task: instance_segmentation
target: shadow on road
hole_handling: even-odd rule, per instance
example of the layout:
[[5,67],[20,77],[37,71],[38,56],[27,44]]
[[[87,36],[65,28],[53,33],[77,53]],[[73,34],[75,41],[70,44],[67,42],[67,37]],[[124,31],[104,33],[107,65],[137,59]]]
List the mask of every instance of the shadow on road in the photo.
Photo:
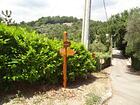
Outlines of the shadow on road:
[[126,73],[134,75],[140,76],[140,71],[136,71],[130,66],[132,65],[127,65],[128,71],[127,73],[126,71]]
[[125,57],[121,55],[117,54],[113,54],[112,57],[112,58],[125,59]]
[[[126,67],[127,65],[127,69],[126,73],[134,75],[140,76],[140,71],[135,71],[131,66],[131,64],[127,64]],[[116,52],[118,53],[114,53],[112,56],[112,58],[123,59],[123,60],[128,59],[124,57],[121,53],[122,52]]]

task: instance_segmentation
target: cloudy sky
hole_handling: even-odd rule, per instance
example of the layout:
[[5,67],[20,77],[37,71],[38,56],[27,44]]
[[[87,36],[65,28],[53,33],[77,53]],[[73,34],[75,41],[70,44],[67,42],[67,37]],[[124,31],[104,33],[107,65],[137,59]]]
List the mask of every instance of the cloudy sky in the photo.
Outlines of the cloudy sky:
[[[17,21],[15,22],[26,21],[26,22],[29,21],[36,20],[41,17],[44,16],[44,17],[47,16],[72,16],[80,18],[82,18],[83,14],[84,6],[84,1],[86,0],[0,0],[0,11],[3,10],[12,10],[13,13],[12,14],[13,19]],[[107,13],[109,17],[114,14],[122,12],[124,10],[128,10],[131,8],[136,7],[140,7],[140,0],[105,0],[107,9]],[[103,0],[92,0],[92,6],[91,15],[91,19],[96,20],[106,20],[103,5]]]

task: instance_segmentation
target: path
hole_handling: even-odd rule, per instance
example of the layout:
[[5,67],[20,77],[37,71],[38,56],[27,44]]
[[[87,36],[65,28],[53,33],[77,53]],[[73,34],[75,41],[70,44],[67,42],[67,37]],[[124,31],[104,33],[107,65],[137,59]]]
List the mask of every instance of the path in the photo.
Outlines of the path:
[[112,98],[109,100],[108,105],[140,105],[140,75],[137,75],[129,71],[129,66],[128,68],[129,61],[126,59],[124,59],[119,50],[113,50],[112,68],[111,77],[112,82],[113,94]]

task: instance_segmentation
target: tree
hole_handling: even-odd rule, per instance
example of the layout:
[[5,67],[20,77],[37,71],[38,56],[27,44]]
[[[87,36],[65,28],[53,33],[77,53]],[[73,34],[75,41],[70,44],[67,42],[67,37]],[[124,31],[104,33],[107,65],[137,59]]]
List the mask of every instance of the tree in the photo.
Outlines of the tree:
[[136,9],[138,10],[133,11],[133,13],[131,17],[129,19],[127,27],[127,32],[125,38],[125,39],[127,43],[126,51],[128,54],[132,59],[132,65],[135,69],[139,69],[140,67],[140,9]]
[[30,30],[36,30],[37,33],[39,33],[43,34],[49,38],[52,39],[57,39],[62,40],[63,38],[63,32],[66,31],[69,33],[69,39],[74,41],[79,42],[81,41],[81,26],[82,21],[79,19],[75,18],[71,16],[69,17],[65,16],[59,17],[61,16],[55,16],[51,17],[50,16],[46,17],[43,17],[37,20],[38,21],[27,22],[29,23],[22,22],[21,21],[20,26],[25,27]]
[[124,12],[111,16],[111,17],[108,22],[109,26],[109,32],[111,36],[112,34],[113,44],[114,46],[121,50],[122,50],[123,55],[126,55],[126,52],[125,51],[127,43],[126,42],[124,39],[125,35],[126,35],[127,29],[126,29],[129,17],[136,11],[140,9],[138,8],[133,8],[135,9],[131,9],[130,11],[125,10]]
[[15,24],[15,21],[11,18],[12,12],[11,10],[6,10],[5,12],[3,11],[1,12],[3,16],[2,17],[2,22],[8,25]]
[[125,45],[126,44],[122,42],[124,42],[124,36],[126,32],[126,25],[128,17],[128,12],[126,11],[122,12],[124,13],[118,14],[117,14],[111,17],[108,22],[109,24],[109,31],[113,38],[113,42],[115,42],[115,45],[118,49],[123,50],[124,50]]

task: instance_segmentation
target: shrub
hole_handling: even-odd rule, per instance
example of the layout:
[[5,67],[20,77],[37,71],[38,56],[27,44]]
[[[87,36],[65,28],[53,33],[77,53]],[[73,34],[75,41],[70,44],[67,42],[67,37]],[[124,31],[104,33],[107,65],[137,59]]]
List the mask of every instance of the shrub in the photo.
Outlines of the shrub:
[[[34,83],[38,81],[44,81],[48,83],[57,83],[61,81],[62,75],[62,58],[59,53],[59,50],[62,46],[62,42],[61,42],[57,40],[51,40],[47,38],[43,37],[43,35],[36,34],[35,32],[27,32],[27,30],[19,27],[11,26],[6,26],[2,24],[0,24],[0,74],[0,81],[7,82],[19,81],[21,82],[26,81],[32,83]],[[86,50],[84,48],[80,43],[76,43],[72,42],[71,48],[73,48],[76,52],[77,53],[73,56],[68,57],[68,79],[69,81],[74,80],[77,76],[81,76],[86,75],[86,74],[95,70],[95,61],[96,60],[92,59],[92,55]]]
[[106,52],[107,50],[107,49],[106,45],[105,45],[99,41],[99,42],[94,41],[91,45],[90,43],[89,50],[92,52]]
[[53,81],[54,76],[53,75],[56,69],[55,68],[55,67],[60,66],[61,59],[57,59],[57,57],[60,58],[57,49],[61,48],[60,47],[60,43],[59,45],[58,41],[52,41],[48,39],[41,37],[40,36],[35,34],[35,32],[29,33],[24,29],[23,29],[16,27],[9,27],[2,25],[1,24],[0,31],[1,43],[0,50],[1,48],[0,57],[0,63],[2,64],[0,67],[1,72],[2,80],[13,81],[17,81],[26,80],[30,82],[33,82],[38,80],[43,77],[44,79],[45,77],[50,80],[48,81]]
[[89,105],[98,105],[100,103],[101,99],[101,97],[93,93],[91,93],[87,94],[87,96],[86,103],[84,104]]
[[95,71],[95,64],[96,64],[94,59],[92,57],[91,53],[86,50],[85,50],[84,46],[79,43],[77,43],[73,42],[71,46],[71,48],[75,50],[76,52],[77,53],[73,56],[68,57],[68,74],[69,78],[71,78],[73,80],[76,78],[74,77],[86,75],[87,73],[91,73],[91,72]]

